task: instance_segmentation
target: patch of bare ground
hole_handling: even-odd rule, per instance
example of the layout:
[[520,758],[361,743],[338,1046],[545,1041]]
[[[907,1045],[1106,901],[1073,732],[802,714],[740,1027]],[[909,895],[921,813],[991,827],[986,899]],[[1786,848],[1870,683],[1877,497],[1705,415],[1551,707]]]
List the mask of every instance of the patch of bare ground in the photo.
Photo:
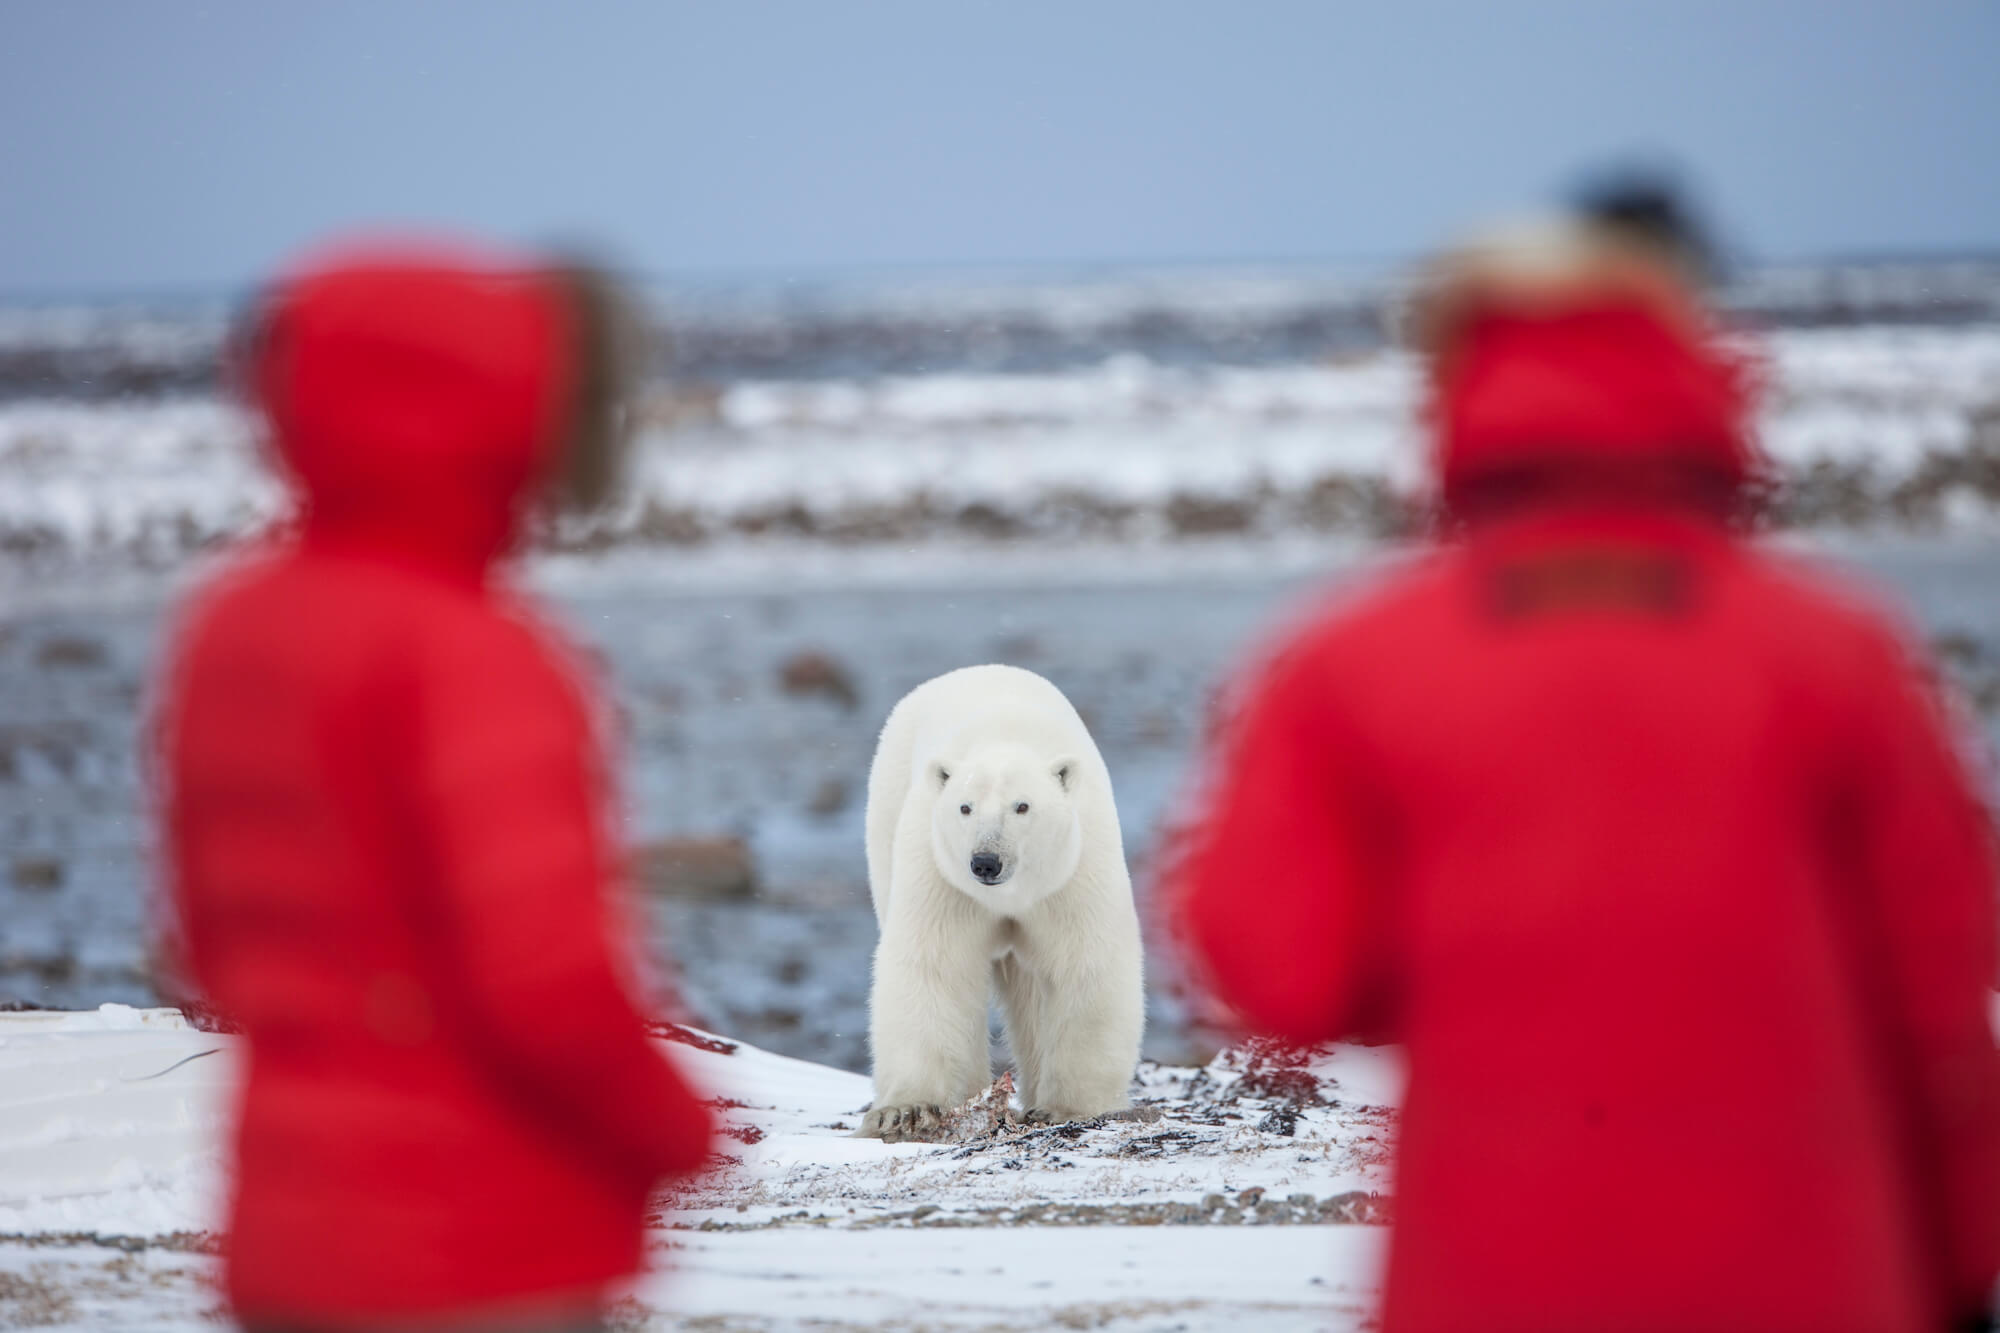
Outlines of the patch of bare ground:
[[[1133,1082],[1133,1107],[1109,1115],[1055,1124],[1033,1122],[1017,1111],[1009,1073],[958,1107],[933,1114],[917,1141],[936,1145],[923,1153],[884,1158],[879,1164],[797,1165],[777,1175],[750,1179],[723,1169],[670,1200],[651,1222],[671,1230],[712,1232],[824,1229],[1386,1224],[1392,1198],[1374,1188],[1393,1153],[1397,1112],[1391,1107],[1344,1100],[1325,1053],[1255,1040],[1231,1049],[1202,1069],[1143,1063]],[[1241,1189],[1244,1170],[1263,1173],[1263,1185]],[[1335,1190],[1306,1192],[1301,1186],[1334,1182]]]
[[1127,1227],[1249,1225],[1386,1225],[1391,1219],[1391,1198],[1375,1191],[1353,1190],[1323,1197],[1301,1192],[1278,1198],[1256,1188],[1228,1194],[1210,1193],[1197,1202],[1036,1202],[1013,1206],[949,1209],[936,1204],[851,1219],[802,1209],[753,1221],[736,1222],[713,1218],[666,1229],[705,1232],[759,1231],[800,1228],[863,1230],[903,1228],[945,1229],[1015,1227]]
[[38,1264],[20,1272],[0,1271],[0,1328],[30,1328],[51,1326],[70,1322],[76,1317],[76,1304],[65,1276],[54,1265]]
[[[225,1324],[215,1263],[213,1238],[197,1233],[145,1238],[104,1236],[96,1233],[41,1233],[0,1238],[11,1253],[1,1252],[0,1329],[95,1328],[101,1318],[115,1321],[118,1327],[153,1327],[153,1322],[133,1322],[133,1315],[183,1327],[189,1320]],[[23,1250],[36,1256],[22,1264]]]
[[0,1244],[15,1245],[29,1248],[68,1249],[91,1247],[117,1250],[130,1255],[151,1250],[210,1256],[222,1253],[222,1238],[214,1233],[202,1231],[182,1231],[152,1235],[129,1235],[79,1231],[61,1232],[0,1233]]

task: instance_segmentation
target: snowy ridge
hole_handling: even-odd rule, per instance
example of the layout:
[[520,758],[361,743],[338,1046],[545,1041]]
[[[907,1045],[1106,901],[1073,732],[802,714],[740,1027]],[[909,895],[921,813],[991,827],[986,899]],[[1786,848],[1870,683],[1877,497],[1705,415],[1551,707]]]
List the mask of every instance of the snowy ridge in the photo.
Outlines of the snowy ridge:
[[[954,1142],[890,1145],[849,1136],[870,1094],[866,1078],[671,1027],[669,1051],[718,1103],[726,1127],[715,1169],[662,1203],[653,1234],[657,1269],[620,1305],[620,1328],[669,1328],[668,1314],[711,1316],[727,1328],[870,1327],[907,1320],[928,1327],[1228,1327],[1252,1316],[1267,1328],[1357,1328],[1370,1300],[1387,1211],[1386,1176],[1400,1074],[1390,1053],[1339,1047],[1306,1062],[1256,1047],[1227,1052],[1204,1070],[1145,1065],[1135,1083],[1135,1118],[1031,1128],[976,1106]],[[0,1326],[175,1330],[208,1327],[227,1103],[235,1072],[233,1038],[192,1029],[177,1012],[107,1005],[92,1013],[0,1013]]]
[[0,1233],[105,1232],[141,1235],[212,1229],[219,1211],[220,1145],[234,1065],[227,1039],[192,1030],[175,1010],[143,1010],[108,1004],[88,1014],[41,1011],[0,1014]]
[[[1040,374],[945,373],[840,379],[742,381],[717,391],[660,388],[646,404],[630,496],[609,512],[547,533],[547,544],[580,551],[665,546],[707,554],[800,541],[844,550],[961,542],[1024,547],[1058,542],[1112,547],[1223,537],[1257,544],[1333,534],[1379,536],[1403,526],[1422,466],[1417,373],[1407,357],[1385,351],[1338,364],[1176,367],[1122,354],[1082,369]],[[1794,526],[1992,527],[2000,500],[2000,327],[1782,331],[1763,344],[1768,395],[1759,433],[1780,474],[1779,514]],[[259,464],[250,423],[236,409],[211,399],[151,403],[0,405],[0,557],[38,567],[82,561],[122,567],[161,567],[278,516],[283,496]]]

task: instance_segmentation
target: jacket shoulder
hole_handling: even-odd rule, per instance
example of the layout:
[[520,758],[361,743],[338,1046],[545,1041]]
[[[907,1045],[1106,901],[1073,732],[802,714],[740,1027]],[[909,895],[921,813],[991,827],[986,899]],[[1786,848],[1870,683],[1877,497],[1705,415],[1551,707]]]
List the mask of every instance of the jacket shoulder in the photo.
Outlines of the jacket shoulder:
[[363,662],[416,676],[538,688],[580,676],[585,659],[529,602],[502,589],[465,586],[384,565],[278,552],[235,561],[198,588],[179,609],[170,635],[179,669],[220,659],[299,660],[300,669],[315,677]]
[[570,680],[582,674],[587,658],[551,620],[525,599],[502,590],[477,597],[455,597],[428,608],[420,634],[426,662],[478,674],[504,674]]
[[1371,664],[1408,663],[1414,645],[1444,626],[1464,575],[1456,551],[1436,548],[1393,558],[1306,596],[1256,642],[1215,701],[1217,722],[1239,714],[1252,697],[1325,696],[1326,687],[1357,686]]
[[1840,693],[1841,702],[1863,716],[1877,718],[1891,715],[1920,720],[1950,743],[1970,780],[1978,784],[1997,772],[1983,724],[1962,693],[1941,670],[1920,629],[1893,595],[1864,577],[1801,557],[1767,554],[1760,574],[1774,597],[1788,600],[1791,613],[1786,623],[1774,618],[1766,633],[1782,634],[1800,672],[1815,671]]
[[1308,597],[1265,638],[1263,648],[1252,660],[1273,667],[1363,657],[1377,649],[1403,652],[1427,632],[1440,628],[1461,603],[1466,572],[1462,551],[1447,547],[1397,557]]
[[1893,595],[1860,575],[1805,555],[1754,547],[1745,549],[1740,565],[1746,608],[1769,642],[1797,660],[1801,670],[1847,670],[1873,675],[1928,670],[1921,665],[1925,657],[1918,631],[1900,609]]
[[495,754],[531,743],[566,751],[574,746],[593,755],[609,748],[616,726],[599,703],[591,663],[542,613],[525,600],[497,590],[484,597],[459,601],[427,618],[414,644],[413,675],[423,736],[467,757]]

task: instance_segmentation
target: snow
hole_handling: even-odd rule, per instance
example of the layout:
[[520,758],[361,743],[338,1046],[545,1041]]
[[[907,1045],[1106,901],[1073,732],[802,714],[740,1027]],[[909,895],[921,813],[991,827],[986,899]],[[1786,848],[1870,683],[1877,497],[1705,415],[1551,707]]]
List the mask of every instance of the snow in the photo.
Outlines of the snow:
[[764,1233],[721,1241],[698,1235],[672,1257],[687,1270],[667,1291],[679,1314],[729,1319],[728,1328],[834,1327],[1037,1329],[1055,1328],[1336,1330],[1365,1327],[1384,1241],[1380,1227],[1302,1226],[1281,1228],[1050,1228],[1027,1231],[928,1230],[818,1233],[806,1245],[790,1234]]
[[[1139,1118],[1054,1127],[1001,1127],[972,1116],[960,1142],[890,1145],[849,1135],[870,1095],[865,1077],[698,1034],[665,1047],[723,1106],[725,1155],[710,1173],[669,1197],[663,1225],[651,1232],[655,1273],[635,1284],[619,1306],[622,1328],[665,1328],[672,1317],[710,1316],[733,1328],[892,1326],[1019,1328],[1023,1327],[1351,1329],[1364,1325],[1386,1229],[1337,1217],[1379,1218],[1401,1074],[1392,1051],[1334,1047],[1311,1062],[1303,1095],[1288,1099],[1257,1080],[1277,1066],[1253,1050],[1228,1051],[1203,1070],[1144,1064],[1134,1086]],[[106,1005],[95,1011],[0,1013],[0,1326],[31,1319],[51,1328],[180,1330],[207,1327],[217,1304],[210,1247],[223,1177],[220,1145],[237,1061],[236,1039],[191,1029],[176,1012]]]
[[[1418,372],[1407,355],[1383,350],[1338,361],[1275,365],[1165,364],[1125,351],[1085,366],[1043,373],[932,372],[839,379],[742,379],[704,393],[658,388],[676,404],[641,433],[629,497],[607,514],[563,528],[562,541],[590,549],[634,545],[759,547],[801,537],[821,546],[961,545],[987,537],[1016,550],[1053,541],[1124,545],[1224,531],[1261,542],[1337,530],[1366,534],[1383,521],[1379,496],[1413,492],[1423,464]],[[198,397],[85,403],[17,401],[0,405],[0,544],[11,551],[169,565],[219,538],[249,531],[281,510],[283,494],[259,462],[253,425],[232,405]],[[1768,390],[1759,433],[1772,458],[1792,477],[1822,465],[1866,471],[1866,490],[1879,500],[1934,458],[1965,458],[2000,380],[2000,327],[1867,327],[1776,331],[1757,345]],[[1969,491],[1940,501],[1945,523],[1992,523],[1992,497]]]
[[109,1004],[87,1013],[32,1012],[0,1014],[0,1223],[0,1233],[101,1232],[151,1234],[212,1228],[217,1214],[218,1138],[226,1119],[235,1056],[227,1039],[189,1029],[177,1012]]
[[[618,1298],[613,1327],[661,1330],[699,1319],[742,1330],[903,1328],[1354,1331],[1369,1327],[1388,1229],[1312,1219],[1336,1202],[1369,1207],[1386,1183],[1387,1138],[1403,1076],[1393,1050],[1331,1047],[1307,1067],[1325,1106],[1240,1093],[1255,1068],[1240,1049],[1201,1070],[1142,1065],[1134,1100],[1158,1119],[1000,1132],[951,1143],[886,1145],[846,1134],[869,1095],[866,1078],[689,1032],[713,1051],[674,1041],[665,1046],[724,1106],[729,1161],[674,1197],[650,1244],[653,1271]],[[177,1012],[106,1005],[95,1011],[0,1013],[0,1327],[36,1326],[76,1333],[192,1333],[221,1319],[212,1246],[227,1101],[236,1063],[235,1039],[190,1029]],[[1259,1111],[1290,1104],[1299,1117],[1291,1135],[1259,1127]],[[1163,1136],[1184,1136],[1155,1156],[1145,1149]]]

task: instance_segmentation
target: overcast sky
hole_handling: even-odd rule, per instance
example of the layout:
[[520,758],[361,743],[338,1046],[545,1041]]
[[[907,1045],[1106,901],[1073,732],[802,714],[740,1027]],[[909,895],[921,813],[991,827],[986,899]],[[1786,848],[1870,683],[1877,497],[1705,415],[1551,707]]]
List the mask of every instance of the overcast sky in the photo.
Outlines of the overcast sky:
[[1471,221],[1547,198],[1582,168],[1622,153],[1666,154],[1690,167],[1735,242],[1764,257],[2000,248],[2000,0],[1669,0],[1463,0],[879,2],[513,3],[508,0],[263,0],[223,3],[0,0],[0,291],[76,292],[236,285],[330,230],[365,223],[449,224],[512,239],[592,238],[630,266],[658,274],[938,265],[1293,260],[1376,263],[1416,254]]

